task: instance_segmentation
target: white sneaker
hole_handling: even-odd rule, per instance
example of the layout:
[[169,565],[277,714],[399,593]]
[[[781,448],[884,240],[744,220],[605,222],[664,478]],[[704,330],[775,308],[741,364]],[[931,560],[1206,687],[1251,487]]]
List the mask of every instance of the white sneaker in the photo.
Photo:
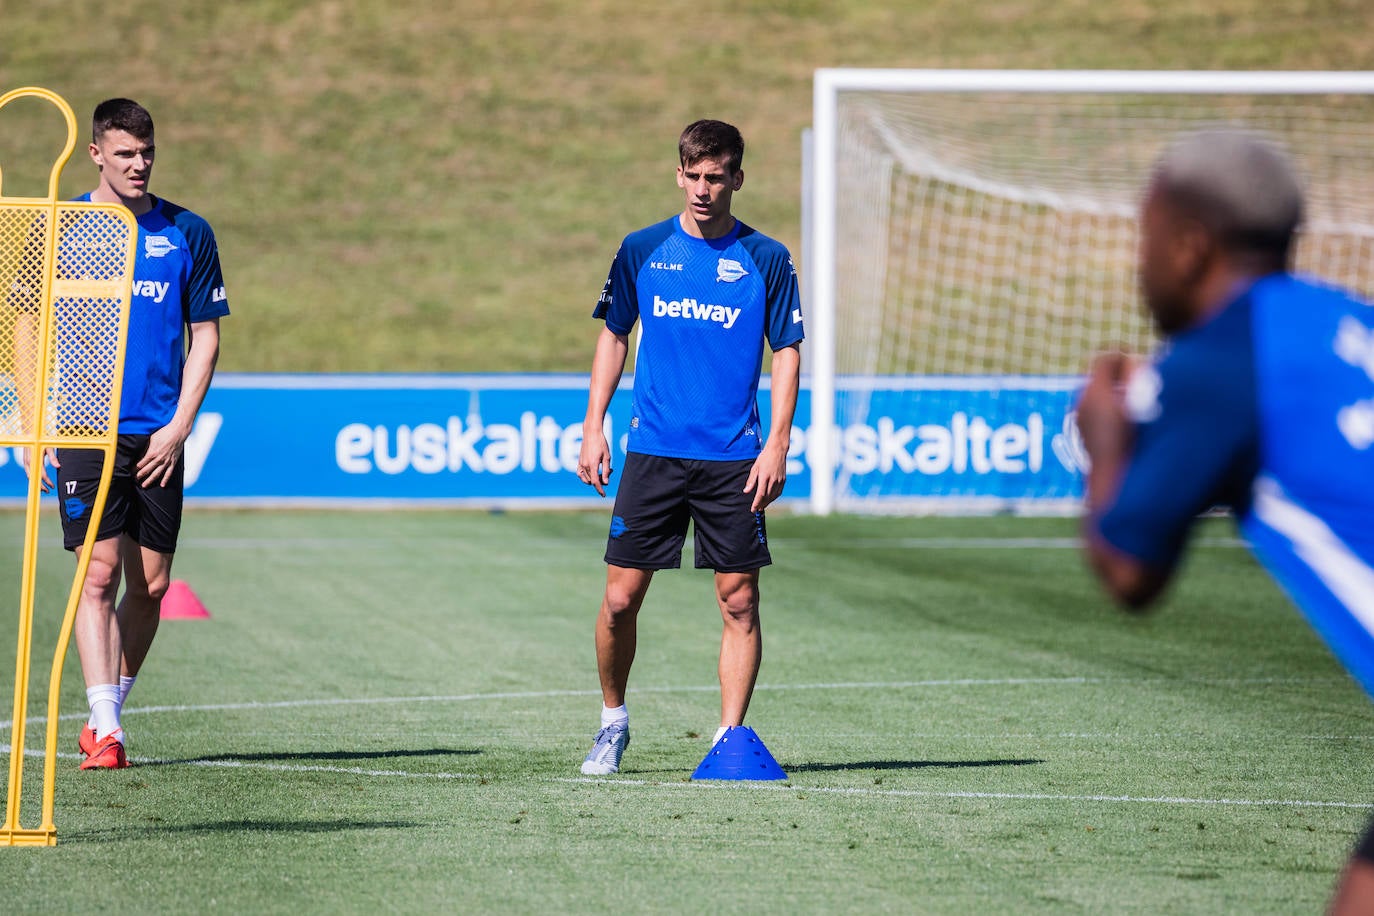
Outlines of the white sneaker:
[[616,723],[600,729],[595,737],[594,744],[581,766],[581,772],[585,775],[610,775],[618,772],[622,756],[629,742],[628,723]]

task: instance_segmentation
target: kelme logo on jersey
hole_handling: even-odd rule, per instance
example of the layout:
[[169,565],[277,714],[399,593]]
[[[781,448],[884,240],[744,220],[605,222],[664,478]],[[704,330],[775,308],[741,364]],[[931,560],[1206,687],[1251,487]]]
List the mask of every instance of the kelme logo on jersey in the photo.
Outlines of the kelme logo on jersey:
[[162,236],[150,235],[145,238],[144,251],[146,257],[162,258],[171,252],[179,249],[168,239]]
[[719,258],[717,268],[717,281],[732,283],[748,275],[748,271],[736,260],[724,258]]
[[656,317],[666,317],[720,323],[726,330],[732,327],[743,309],[711,304],[704,304],[693,298],[687,298],[680,300],[666,301],[655,294],[652,313]]

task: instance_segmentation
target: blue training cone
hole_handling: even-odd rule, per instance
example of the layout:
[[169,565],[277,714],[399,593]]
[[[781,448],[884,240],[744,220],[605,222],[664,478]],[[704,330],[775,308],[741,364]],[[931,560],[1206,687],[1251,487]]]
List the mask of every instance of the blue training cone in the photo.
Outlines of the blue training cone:
[[706,755],[691,776],[692,780],[784,780],[789,778],[754,731],[744,725],[727,728],[725,733]]

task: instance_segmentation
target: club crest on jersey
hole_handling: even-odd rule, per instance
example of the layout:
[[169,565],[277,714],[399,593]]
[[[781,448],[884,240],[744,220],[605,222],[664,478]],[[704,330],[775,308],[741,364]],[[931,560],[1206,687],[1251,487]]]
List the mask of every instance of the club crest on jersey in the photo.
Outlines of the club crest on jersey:
[[144,252],[146,257],[162,258],[179,248],[168,239],[162,236],[150,235],[145,238]]
[[740,262],[732,259],[719,258],[717,268],[717,281],[732,283],[748,275],[747,271]]

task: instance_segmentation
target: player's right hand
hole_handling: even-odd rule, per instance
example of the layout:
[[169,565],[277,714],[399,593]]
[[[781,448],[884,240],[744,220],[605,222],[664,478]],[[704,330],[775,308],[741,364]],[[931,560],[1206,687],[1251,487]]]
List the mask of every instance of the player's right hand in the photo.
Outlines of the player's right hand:
[[[45,449],[39,467],[41,474],[41,492],[46,493],[53,489],[54,484],[48,472],[48,466],[58,467],[59,463],[54,449]],[[20,462],[27,476],[32,474],[30,448],[20,448]]]
[[605,487],[609,484],[612,470],[609,446],[603,432],[597,427],[595,433],[589,436],[584,432],[577,468],[578,479],[594,488],[600,496],[605,497]]

